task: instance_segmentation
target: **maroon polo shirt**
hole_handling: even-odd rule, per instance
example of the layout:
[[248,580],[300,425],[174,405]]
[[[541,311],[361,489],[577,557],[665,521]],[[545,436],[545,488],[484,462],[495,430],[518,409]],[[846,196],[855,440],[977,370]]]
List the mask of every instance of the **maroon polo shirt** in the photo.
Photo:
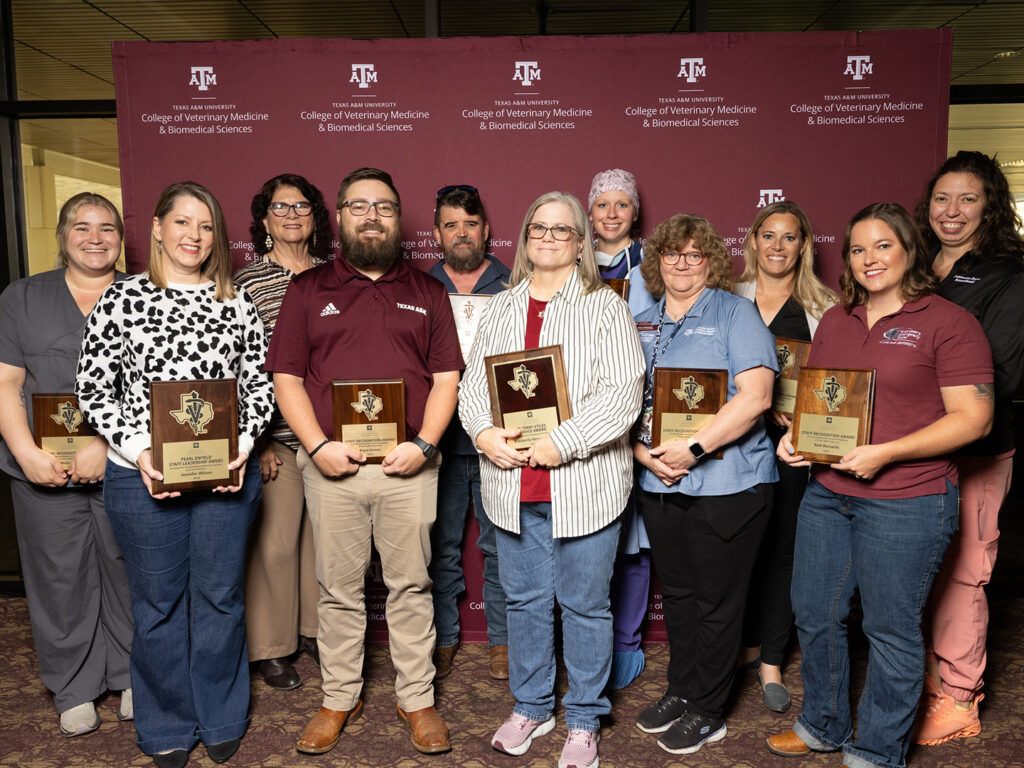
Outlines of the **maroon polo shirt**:
[[339,258],[295,276],[289,284],[271,340],[265,370],[302,377],[322,430],[333,438],[331,383],[334,379],[405,378],[407,439],[417,435],[422,426],[425,405],[434,373],[461,371],[464,367],[447,289],[436,279],[407,265],[401,258],[389,272],[374,282]]
[[[993,382],[993,372],[990,349],[980,324],[969,312],[935,294],[904,305],[898,312],[880,319],[868,330],[865,307],[859,306],[849,312],[841,305],[826,311],[814,336],[807,367],[876,369],[874,408],[870,444],[879,444],[903,437],[931,424],[946,414],[940,388]],[[957,482],[956,470],[948,455],[933,458],[900,462],[885,467],[872,481],[864,481],[820,464],[813,465],[813,476],[833,492],[850,496],[881,499],[904,498],[945,493],[945,481]]]

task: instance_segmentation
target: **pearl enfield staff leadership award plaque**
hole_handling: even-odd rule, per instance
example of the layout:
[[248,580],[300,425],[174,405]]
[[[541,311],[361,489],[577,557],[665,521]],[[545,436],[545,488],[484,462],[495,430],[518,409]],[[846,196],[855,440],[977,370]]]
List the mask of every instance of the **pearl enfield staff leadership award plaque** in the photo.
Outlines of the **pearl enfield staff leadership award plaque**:
[[625,300],[628,300],[629,288],[629,278],[609,278],[602,281],[618,295]]
[[572,417],[567,382],[560,345],[484,357],[493,423],[505,429],[521,429],[521,437],[509,440],[508,444],[516,450],[525,451],[539,439],[552,431],[563,421]]
[[464,294],[448,294],[452,306],[459,342],[464,360],[468,360],[470,349],[475,338],[483,311],[492,297],[491,295]]
[[793,433],[793,442],[797,453],[807,460],[818,463],[837,463],[844,455],[857,446],[867,444],[870,440],[875,379],[875,371],[871,369],[843,369],[803,368],[799,375]]
[[[657,447],[671,441],[690,438],[720,410],[727,400],[728,371],[719,369],[688,369],[659,367],[655,369],[653,402],[652,447]],[[708,453],[709,458],[722,459],[722,450]]]
[[406,441],[405,394],[404,378],[372,380],[337,380],[332,382],[332,394],[334,439],[359,449],[366,457],[368,463],[379,464],[398,444]]
[[65,470],[70,470],[74,454],[97,438],[97,432],[87,424],[73,394],[43,394],[37,393],[32,395],[33,431],[36,446],[54,455]]
[[163,474],[163,481],[152,481],[153,492],[206,490],[222,486],[238,485],[238,470],[228,470],[228,464],[238,456],[238,416],[237,381],[230,379],[150,382],[150,428],[154,467]]
[[779,376],[775,383],[773,405],[773,410],[792,416],[796,402],[796,394],[799,374],[810,353],[812,343],[781,337],[776,337],[776,345],[777,357],[780,369]]

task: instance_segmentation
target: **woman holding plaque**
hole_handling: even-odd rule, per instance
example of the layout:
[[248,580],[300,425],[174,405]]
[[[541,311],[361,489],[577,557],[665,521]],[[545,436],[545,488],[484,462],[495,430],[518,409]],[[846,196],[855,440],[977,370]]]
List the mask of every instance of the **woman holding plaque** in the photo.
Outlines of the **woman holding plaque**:
[[[814,271],[813,234],[806,214],[796,203],[786,200],[769,204],[761,209],[747,233],[743,245],[745,269],[734,289],[736,294],[754,301],[763,321],[774,336],[809,344],[823,312],[838,301],[836,295],[820,282]],[[745,613],[740,661],[743,667],[756,668],[764,705],[771,710],[785,712],[792,701],[782,679],[781,668],[793,621],[790,591],[797,513],[808,476],[807,468],[792,468],[778,460],[779,482],[775,488],[768,526],[754,571]],[[772,411],[765,426],[775,447],[792,421],[784,412]]]
[[[700,216],[679,214],[658,225],[644,245],[648,255],[640,269],[649,292],[659,303],[635,318],[647,365],[644,407],[632,453],[641,466],[636,499],[650,538],[653,562],[663,589],[664,618],[670,645],[668,689],[661,698],[638,715],[637,727],[644,732],[660,734],[658,746],[673,754],[691,754],[726,735],[726,705],[735,672],[747,586],[768,520],[777,473],[771,444],[762,417],[770,406],[777,363],[774,340],[751,302],[732,294],[732,266],[723,240],[710,223]],[[713,402],[712,381],[724,382],[725,402],[696,420],[698,427],[687,439],[654,434],[654,426],[673,414],[655,410],[655,402],[674,396],[656,385],[658,368],[673,368],[674,395],[687,398],[683,408],[700,408],[704,396]],[[696,374],[708,385],[685,384]]]
[[[312,531],[305,505],[303,480],[295,462],[299,442],[276,408],[268,430],[257,441],[256,447],[263,483],[263,500],[250,546],[246,572],[246,619],[249,656],[268,685],[285,691],[299,687],[301,678],[289,658],[298,647],[318,662],[317,635],[319,587],[316,578]],[[286,290],[293,276],[325,262],[332,243],[329,216],[320,191],[302,176],[284,173],[267,181],[252,200],[250,232],[256,255],[253,262],[236,273],[233,280],[253,298],[269,340]]]
[[[925,666],[920,622],[925,601],[957,521],[956,468],[948,454],[986,434],[991,426],[993,399],[991,356],[980,325],[967,311],[933,294],[936,283],[925,247],[910,215],[895,203],[876,203],[858,212],[847,227],[843,248],[842,303],[823,314],[806,366],[831,369],[874,369],[873,417],[869,443],[852,448],[833,464],[815,463],[800,509],[795,546],[792,597],[802,656],[803,710],[792,729],[769,737],[768,750],[784,756],[801,756],[813,751],[843,751],[846,765],[904,767]],[[858,709],[855,741],[850,707],[847,626],[854,591],[859,592],[869,650],[867,676]],[[791,429],[780,441],[778,456],[792,466],[806,466]],[[859,407],[836,417],[867,418]],[[856,392],[840,392],[856,402]]]
[[961,151],[942,165],[930,181],[915,213],[932,259],[932,269],[939,280],[937,294],[967,309],[981,324],[991,346],[995,377],[995,415],[990,435],[960,449],[954,458],[959,474],[960,509],[959,526],[944,560],[931,597],[930,647],[921,722],[915,737],[918,743],[933,745],[981,733],[978,711],[986,661],[988,609],[984,588],[992,574],[998,546],[998,514],[1010,487],[1014,449],[1011,400],[1024,375],[1024,242],[1019,233],[1021,226],[1006,179],[996,161],[979,152]]
[[[593,253],[587,217],[578,199],[557,191],[540,196],[529,208],[520,234],[508,290],[496,295],[485,310],[460,388],[459,415],[482,454],[480,464],[484,509],[496,526],[501,581],[508,599],[510,685],[516,701],[511,717],[497,730],[491,742],[495,749],[513,755],[524,755],[534,738],[553,730],[555,667],[553,604],[561,606],[563,651],[570,687],[564,699],[568,732],[559,766],[596,767],[599,718],[612,709],[604,691],[611,667],[612,637],[609,585],[620,532],[619,520],[630,492],[633,474],[626,435],[638,412],[643,364],[628,308],[601,281]],[[559,344],[567,385],[559,383],[554,363],[540,369],[535,387],[549,389],[566,386],[571,414],[521,453],[508,444],[522,433],[494,422],[487,381],[490,374],[488,356]]]
[[[109,444],[104,496],[113,531],[125,555],[135,624],[131,662],[138,745],[161,768],[183,768],[195,743],[202,740],[212,761],[225,762],[236,750],[248,723],[249,684],[243,603],[246,538],[261,497],[259,466],[248,454],[270,420],[273,403],[271,382],[261,367],[266,351],[264,329],[251,297],[233,286],[226,228],[219,204],[208,190],[192,181],[170,185],[160,196],[153,219],[148,273],[127,278],[108,289],[97,303],[87,325],[77,374],[77,392],[83,412]],[[227,467],[239,470],[237,484],[196,491],[153,493],[153,481],[165,478],[154,466],[150,416],[150,383],[204,380],[232,380],[237,394],[238,454]],[[154,418],[185,418],[183,411],[156,414]]]
[[58,269],[13,282],[0,296],[0,468],[9,475],[23,578],[41,679],[53,695],[63,736],[72,737],[95,731],[101,723],[93,701],[108,690],[123,691],[117,717],[129,721],[134,714],[128,664],[132,629],[124,561],[104,509],[101,481],[106,460],[106,443],[99,437],[76,451],[66,466],[51,453],[39,447],[33,433],[33,415],[64,433],[64,440],[79,430],[80,411],[71,411],[72,419],[60,419],[59,401],[46,415],[32,413],[34,395],[67,395],[74,391],[74,374],[87,317],[102,292],[125,275],[114,270],[121,251],[123,224],[117,209],[108,199],[93,193],[79,193],[68,200],[59,213],[57,227]]

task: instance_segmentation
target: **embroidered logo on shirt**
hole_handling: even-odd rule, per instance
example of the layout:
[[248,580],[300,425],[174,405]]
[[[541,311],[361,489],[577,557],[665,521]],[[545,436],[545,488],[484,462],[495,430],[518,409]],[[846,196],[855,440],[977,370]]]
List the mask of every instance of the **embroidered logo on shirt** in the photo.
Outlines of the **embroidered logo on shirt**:
[[883,337],[890,343],[913,347],[916,348],[921,336],[920,332],[916,330],[904,328],[892,328],[887,330],[883,333]]
[[427,315],[426,309],[418,306],[406,304],[400,302],[396,302],[396,308],[403,309],[417,312],[425,316]]
[[201,398],[196,391],[181,394],[180,399],[181,406],[179,410],[173,410],[168,413],[180,424],[188,426],[196,436],[207,433],[206,426],[214,417],[214,409],[212,403]]
[[953,277],[955,283],[973,284],[977,282],[982,278],[977,277],[962,275],[957,275]]
[[57,413],[50,414],[50,418],[56,423],[65,427],[68,433],[74,433],[78,432],[78,427],[83,423],[84,419],[82,412],[69,401],[65,402],[59,403],[57,407]]
[[684,336],[696,335],[711,336],[715,335],[717,329],[713,327],[696,327],[684,331]]
[[680,400],[684,400],[690,409],[694,410],[703,399],[705,395],[705,391],[704,387],[697,383],[692,375],[681,379],[680,388],[672,390],[674,395]]
[[829,411],[838,413],[840,404],[845,401],[847,394],[847,388],[838,383],[836,376],[825,376],[822,381],[821,389],[817,389],[813,390],[815,395],[820,401],[824,401]]
[[369,388],[357,392],[358,401],[350,404],[356,412],[365,414],[368,420],[375,421],[378,415],[383,409],[383,400],[375,395]]
[[321,317],[340,314],[340,311],[334,306],[333,302],[329,302],[322,310],[320,314]]
[[512,389],[519,391],[527,398],[533,397],[539,384],[539,379],[536,373],[528,369],[524,363],[513,369],[513,379],[507,382]]

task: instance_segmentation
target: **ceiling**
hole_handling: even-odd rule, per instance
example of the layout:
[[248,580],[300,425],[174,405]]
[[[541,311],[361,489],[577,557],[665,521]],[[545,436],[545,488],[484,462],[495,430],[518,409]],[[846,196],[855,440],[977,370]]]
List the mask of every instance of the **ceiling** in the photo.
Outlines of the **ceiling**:
[[[115,93],[109,42],[116,40],[182,41],[303,37],[424,37],[428,26],[427,9],[435,9],[440,36],[570,34],[627,34],[688,32],[692,3],[661,0],[373,0],[43,0],[11,0],[19,100],[112,100]],[[974,87],[1024,85],[1024,3],[1020,0],[921,0],[914,2],[876,0],[709,0],[708,28],[712,32],[953,28],[952,85]],[[954,105],[950,118],[950,150],[969,148],[997,154],[1019,196],[1024,194],[1024,104]],[[116,122],[111,119],[34,119],[21,122],[22,141],[116,167]]]

